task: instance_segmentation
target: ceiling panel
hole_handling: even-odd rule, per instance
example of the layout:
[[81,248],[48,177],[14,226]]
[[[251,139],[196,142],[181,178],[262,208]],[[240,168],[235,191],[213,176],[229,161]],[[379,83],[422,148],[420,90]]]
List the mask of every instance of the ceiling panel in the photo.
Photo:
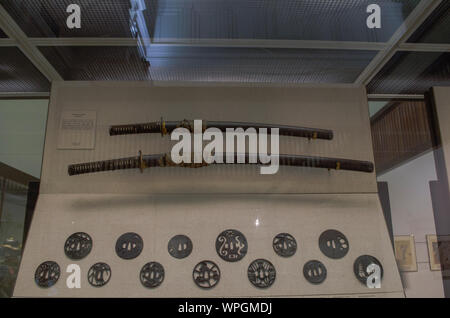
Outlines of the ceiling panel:
[[393,57],[383,68],[370,83],[368,86],[368,94],[423,94],[433,86],[450,86],[450,53],[430,52],[397,52]]
[[[28,37],[131,37],[132,33],[130,29],[130,11],[132,2],[139,2],[135,0],[79,0],[75,1],[71,0],[1,0],[0,2],[6,10],[26,34]],[[69,4],[78,4],[81,9],[81,29],[69,29],[67,26],[67,19],[70,14],[65,12]],[[151,14],[156,11],[151,8],[152,3],[148,0],[148,9],[144,11],[144,19],[150,27]]]
[[300,40],[352,41],[387,42],[393,34],[420,1],[414,0],[389,0],[375,1],[380,5],[382,12],[382,29],[369,29],[366,25],[368,5],[373,4],[373,0],[347,0],[343,1],[329,0],[280,0],[276,1],[258,0],[214,0],[210,1],[190,0],[184,1],[170,0],[158,1],[157,16],[153,33],[156,41],[175,38],[214,39],[277,39]]
[[141,57],[139,50],[135,47],[41,47],[39,48],[46,58],[65,80],[149,80],[151,79],[147,61]]
[[134,47],[40,47],[40,50],[66,80],[146,80],[169,81],[204,81],[245,83],[249,82],[262,83],[352,83],[370,62],[377,52],[368,51],[293,49],[202,48],[165,46],[154,46],[144,57],[138,48]]
[[[69,30],[66,25],[66,8],[73,0],[2,0],[1,3],[29,37],[131,37],[137,29],[141,34],[154,36],[156,41],[164,41],[170,39],[272,39],[386,42],[403,22],[420,0],[383,0],[375,1],[382,9],[382,29],[369,29],[366,25],[368,14],[366,10],[368,5],[373,4],[373,0],[279,0],[275,1],[263,0],[104,0],[79,0],[75,2],[82,8],[82,29]],[[141,2],[146,3],[136,23],[130,24],[130,8]]]
[[50,92],[50,83],[35,67],[17,47],[0,47],[0,92]]
[[412,36],[407,42],[420,43],[443,43],[450,44],[450,1],[444,0],[441,4],[427,19]]

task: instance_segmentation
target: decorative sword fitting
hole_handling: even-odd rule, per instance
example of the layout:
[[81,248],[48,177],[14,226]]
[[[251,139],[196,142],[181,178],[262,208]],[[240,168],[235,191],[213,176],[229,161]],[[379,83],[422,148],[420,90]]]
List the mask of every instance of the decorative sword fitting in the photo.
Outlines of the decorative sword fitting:
[[143,156],[142,151],[139,151],[139,166],[141,173],[143,173],[145,168],[147,168],[145,161],[143,160]]
[[168,134],[168,132],[166,128],[166,124],[164,120],[163,121],[163,117],[161,117],[160,127],[161,131],[161,135],[162,137]]
[[177,128],[185,128],[192,132],[194,131],[194,122],[186,119],[185,119],[181,121],[180,122],[177,126]]
[[185,163],[183,162],[178,164],[174,162],[169,154],[164,154],[159,161],[159,166],[162,167],[174,167],[193,168],[199,168],[209,166],[209,164],[204,161],[201,163],[196,163],[192,162],[190,163]]

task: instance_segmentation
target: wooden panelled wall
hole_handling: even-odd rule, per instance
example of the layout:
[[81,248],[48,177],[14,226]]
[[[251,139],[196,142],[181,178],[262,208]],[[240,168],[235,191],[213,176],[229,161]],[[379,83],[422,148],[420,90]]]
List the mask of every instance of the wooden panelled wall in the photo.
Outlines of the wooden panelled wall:
[[429,113],[426,103],[421,100],[416,101],[397,101],[391,102],[371,118],[371,126],[376,169],[378,174],[382,173],[431,149],[432,149],[432,137],[429,120]]

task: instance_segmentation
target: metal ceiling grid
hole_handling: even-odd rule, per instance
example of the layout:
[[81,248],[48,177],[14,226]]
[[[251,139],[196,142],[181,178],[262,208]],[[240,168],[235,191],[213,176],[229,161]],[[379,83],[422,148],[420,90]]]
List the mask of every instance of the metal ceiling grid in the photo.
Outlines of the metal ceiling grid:
[[[286,0],[274,2],[265,0],[229,1],[217,0],[208,2],[197,0],[184,1],[181,7],[173,0],[146,0],[147,9],[144,17],[152,36],[147,56],[143,56],[137,40],[129,35],[129,0],[77,1],[82,7],[89,8],[82,30],[69,33],[61,25],[66,19],[65,6],[72,1],[28,0],[0,0],[0,26],[10,38],[0,38],[0,51],[9,47],[18,47],[33,64],[50,80],[122,79],[128,80],[179,81],[195,81],[249,83],[253,82],[307,85],[334,83],[357,86],[366,84],[376,94],[399,94],[403,91],[418,94],[414,89],[403,90],[387,89],[383,91],[378,75],[393,58],[397,61],[414,55],[396,54],[403,51],[433,53],[450,52],[450,43],[440,43],[436,30],[448,30],[448,2],[440,0],[387,0],[377,1],[386,9],[383,18],[385,29],[384,33],[375,30],[351,31],[349,25],[368,16],[353,14],[354,10],[374,1]],[[182,21],[181,27],[187,30],[183,36],[166,37],[175,29],[179,28],[179,21],[170,27],[173,16]],[[312,28],[308,33],[303,25],[307,22]],[[205,19],[212,14],[215,19]],[[441,75],[433,78],[439,80]]]

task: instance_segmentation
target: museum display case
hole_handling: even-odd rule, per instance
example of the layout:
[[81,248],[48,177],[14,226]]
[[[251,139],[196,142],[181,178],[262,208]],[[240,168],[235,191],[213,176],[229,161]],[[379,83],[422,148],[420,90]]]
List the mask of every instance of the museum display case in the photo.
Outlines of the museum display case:
[[449,2],[438,0],[324,1],[302,0],[259,1],[95,0],[65,1],[0,0],[0,297],[27,298],[142,298],[377,298],[450,297],[449,139],[450,62]]
[[[199,88],[153,87],[137,82],[92,82],[88,83],[54,83],[50,100],[39,200],[35,210],[30,236],[15,289],[15,296],[161,297],[256,296],[360,295],[401,296],[402,288],[381,207],[377,197],[367,100],[363,89],[315,88]],[[225,110],[214,115],[221,122],[249,122],[264,123],[272,129],[272,134],[264,138],[271,140],[274,128],[279,130],[279,167],[276,173],[264,175],[260,173],[261,157],[249,151],[250,141],[240,164],[237,160],[238,136],[233,136],[237,143],[225,153],[214,153],[214,159],[225,163],[230,152],[234,163],[209,165],[205,161],[177,164],[172,161],[176,141],[160,131],[182,129],[189,133],[187,141],[203,136],[201,152],[209,146],[205,136],[209,127],[200,123],[196,131],[194,122],[166,122],[158,117],[180,117],[210,118],[210,108]],[[81,288],[67,288],[65,284],[66,270],[72,264],[78,265],[82,272]],[[376,289],[368,287],[367,280],[372,273],[367,267],[378,265],[381,287]],[[251,154],[256,155],[255,164],[250,164]],[[154,124],[126,125],[147,121]],[[129,156],[140,148],[140,156]],[[261,124],[253,124],[257,128],[268,128]],[[142,155],[163,152],[167,155]],[[195,158],[195,144],[191,149]],[[30,278],[36,282],[30,287]],[[127,112],[123,112],[125,99]]]

